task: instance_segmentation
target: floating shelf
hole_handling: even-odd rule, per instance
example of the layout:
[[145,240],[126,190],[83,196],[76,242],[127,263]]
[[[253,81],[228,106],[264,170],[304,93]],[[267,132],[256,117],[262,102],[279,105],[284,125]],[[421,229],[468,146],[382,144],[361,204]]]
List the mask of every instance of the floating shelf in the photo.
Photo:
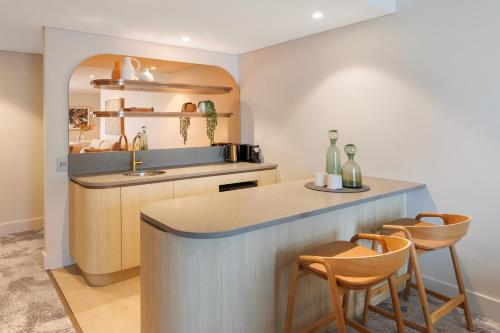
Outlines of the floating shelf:
[[174,83],[164,83],[152,81],[124,80],[99,79],[91,81],[90,85],[97,89],[116,90],[141,91],[150,92],[180,93],[191,94],[213,95],[218,94],[225,94],[230,93],[233,89],[232,87],[201,85]]
[[[184,116],[189,117],[206,117],[206,113],[196,112],[149,112],[127,111],[95,111],[91,113],[96,117],[118,117],[122,118],[131,117],[180,117]],[[233,113],[217,113],[217,117],[231,117]]]

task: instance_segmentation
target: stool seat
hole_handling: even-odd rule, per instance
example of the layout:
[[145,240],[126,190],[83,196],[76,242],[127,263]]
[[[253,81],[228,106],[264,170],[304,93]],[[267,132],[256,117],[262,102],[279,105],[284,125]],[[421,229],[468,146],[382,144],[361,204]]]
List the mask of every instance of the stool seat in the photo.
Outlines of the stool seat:
[[[415,287],[418,292],[424,316],[425,326],[404,319],[405,324],[413,329],[423,333],[434,333],[434,323],[457,307],[461,307],[464,311],[468,331],[473,331],[473,321],[455,248],[455,244],[465,236],[468,230],[471,221],[470,216],[432,212],[424,212],[419,214],[414,218],[401,218],[386,223],[383,227],[380,234],[406,238],[412,241],[410,249],[410,258],[408,265],[407,273],[397,279],[398,283],[405,282],[404,299],[408,300],[410,288]],[[459,291],[458,295],[451,298],[425,288],[419,265],[418,258],[421,254],[441,249],[449,248]],[[368,310],[372,310],[389,318],[395,318],[392,314],[385,310],[370,304],[372,291],[368,287],[365,299],[365,310],[362,322],[366,323]],[[431,312],[427,299],[427,292],[445,302],[443,305]],[[422,221],[422,218],[439,218],[442,223],[433,223]],[[374,289],[373,294],[383,292],[385,286]],[[414,275],[416,284],[412,284],[412,275]],[[373,248],[377,246],[374,241]]]
[[409,226],[430,227],[435,227],[436,225],[432,223],[415,219],[413,218],[399,218],[401,219],[396,219],[391,221],[387,223],[384,224],[389,225],[398,225],[407,227]]
[[[305,255],[335,258],[347,258],[364,257],[377,256],[382,254],[353,242],[343,241],[334,241],[312,249],[306,252]],[[374,284],[386,278],[386,275],[371,277],[351,277],[339,275],[336,275],[337,281],[340,286],[344,285],[355,286],[365,286]],[[310,271],[315,274],[327,279],[327,274],[325,266],[318,263],[305,262],[301,263],[301,267]]]
[[[432,228],[437,226],[435,224],[411,218],[399,218],[385,223],[385,225],[395,225],[405,227],[428,227]],[[423,239],[413,239],[415,247],[419,253],[426,252],[426,250],[439,248],[444,246],[441,240]],[[383,230],[381,234],[401,237],[405,237],[404,232],[395,230]]]
[[[334,241],[309,250],[295,259],[292,264],[285,323],[285,333],[292,333],[293,313],[298,278],[309,274],[327,281],[333,309],[333,313],[317,321],[303,332],[313,333],[322,330],[333,321],[336,321],[338,333],[347,333],[346,324],[363,333],[373,333],[362,325],[348,318],[349,299],[351,290],[367,289],[387,279],[390,288],[390,292],[395,312],[394,317],[396,321],[398,333],[404,333],[404,324],[399,302],[394,275],[404,264],[407,258],[411,244],[409,240],[399,237],[370,234],[357,234],[352,237],[350,241]],[[374,241],[380,245],[381,252],[357,244],[359,240]],[[342,296],[342,301],[338,300]]]
[[[453,245],[459,241],[467,232],[470,222],[470,217],[462,215],[431,213],[426,212],[417,215],[415,219],[407,218],[399,219],[388,222],[386,225],[394,225],[404,227],[411,235],[415,248],[430,251],[448,247]],[[438,218],[442,220],[442,224],[437,224],[421,221],[423,217]]]

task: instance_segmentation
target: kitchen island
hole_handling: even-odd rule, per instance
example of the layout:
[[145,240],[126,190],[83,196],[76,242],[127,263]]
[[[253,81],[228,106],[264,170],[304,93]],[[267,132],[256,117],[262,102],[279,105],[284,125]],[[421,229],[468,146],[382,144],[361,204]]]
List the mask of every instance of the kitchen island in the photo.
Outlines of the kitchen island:
[[[287,295],[290,264],[295,257],[310,248],[338,239],[348,240],[355,233],[372,231],[388,220],[405,216],[406,192],[424,189],[426,185],[408,182],[366,177],[364,182],[371,187],[371,191],[359,193],[330,193],[313,191],[303,187],[307,180],[294,181],[231,192],[204,195],[154,203],[141,210],[141,320],[142,332],[282,332]],[[326,283],[305,277],[297,295],[295,327],[301,328],[326,314],[331,309]],[[354,297],[352,306],[357,308],[360,300]]]

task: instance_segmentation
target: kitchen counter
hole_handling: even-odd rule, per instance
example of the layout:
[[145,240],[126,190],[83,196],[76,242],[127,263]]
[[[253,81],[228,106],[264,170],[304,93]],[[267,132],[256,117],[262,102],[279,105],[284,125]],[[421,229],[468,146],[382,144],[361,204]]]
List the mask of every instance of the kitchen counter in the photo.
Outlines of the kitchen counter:
[[301,180],[281,183],[276,185],[231,192],[222,193],[157,202],[142,209],[142,219],[162,230],[179,236],[193,238],[211,238],[226,237],[310,216],[332,210],[339,209],[369,201],[418,189],[425,188],[424,184],[378,178],[365,177],[364,182],[371,187],[371,191],[356,193],[332,193],[308,190],[303,186],[309,180]]
[[[373,231],[388,221],[405,216],[407,192],[425,190],[425,185],[411,182],[365,177],[364,182],[371,187],[371,191],[359,193],[330,193],[313,191],[303,187],[307,180],[294,181],[231,192],[209,194],[154,203],[141,209],[141,332],[176,332],[205,333],[234,332],[248,333],[261,332],[283,332],[291,262],[299,255],[314,247],[336,240],[348,240],[356,233]],[[299,331],[330,313],[331,307],[327,284],[323,280],[304,277],[300,282],[300,291],[296,297],[296,311],[301,315],[295,317],[293,331]],[[355,314],[360,314],[363,306],[363,292],[354,292],[351,303]],[[374,303],[382,301],[388,294],[381,294],[372,299]]]
[[70,177],[72,181],[86,188],[107,188],[128,186],[153,183],[211,176],[257,171],[273,169],[277,168],[277,164],[240,162],[238,163],[220,163],[192,166],[181,167],[162,169],[165,173],[161,175],[140,177],[136,176],[128,176],[124,175],[127,171],[116,173],[81,176]]
[[168,200],[211,193],[248,186],[264,186],[277,183],[277,169],[275,164],[231,163],[219,163],[164,169],[165,174],[154,176],[126,176],[121,173],[105,174],[83,177],[73,177],[69,185],[69,208],[70,252],[87,282],[94,286],[102,286],[116,282],[139,273],[140,260],[140,242],[141,208],[151,203]]

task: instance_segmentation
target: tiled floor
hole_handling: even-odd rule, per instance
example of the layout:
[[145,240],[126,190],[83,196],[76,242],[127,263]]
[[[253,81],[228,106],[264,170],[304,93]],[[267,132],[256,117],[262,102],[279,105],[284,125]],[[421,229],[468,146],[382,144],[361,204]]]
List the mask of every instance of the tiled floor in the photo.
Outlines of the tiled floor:
[[41,261],[41,252],[43,245],[43,231],[31,231],[0,237],[0,333],[27,333],[36,332],[65,333],[74,332],[72,325],[47,274],[43,269]]
[[[465,318],[461,309],[455,309],[452,313],[448,314],[436,323],[434,328],[436,333],[446,332],[453,333],[464,333],[468,332],[465,325]],[[401,309],[405,318],[423,325],[425,324],[421,311],[420,305],[416,291],[412,288],[409,301],[405,302],[400,296]],[[394,322],[370,311],[368,327],[375,332],[396,332],[396,327]],[[478,315],[474,315],[475,333],[485,333],[500,332],[500,324],[489,319]],[[433,297],[429,296],[429,305],[432,311],[444,303]],[[390,300],[386,300],[378,306],[392,312],[392,304]],[[413,333],[418,331],[406,328],[406,333]],[[358,332],[351,328],[348,332]]]
[[[40,251],[43,245],[43,232],[38,231],[34,232],[26,232],[0,237],[0,333],[29,333],[34,332],[67,333],[74,331],[55,290],[47,274],[43,269],[40,260]],[[435,328],[436,333],[445,332],[456,333],[467,332],[461,310],[456,310],[439,321]],[[414,291],[409,303],[402,301],[402,309],[406,318],[423,324],[419,303]],[[378,315],[370,313],[369,327],[375,332],[395,332],[395,326],[392,321]],[[474,319],[476,327],[475,332],[482,333],[500,332],[500,324],[475,314]],[[441,304],[437,299],[429,298],[431,308],[435,308]],[[391,308],[390,300],[381,304],[382,307]],[[108,303],[116,303],[123,310],[123,302],[117,300]],[[116,295],[112,293],[105,299],[114,299]],[[406,332],[415,332],[407,328]],[[137,297],[135,302],[139,303],[139,298]]]

